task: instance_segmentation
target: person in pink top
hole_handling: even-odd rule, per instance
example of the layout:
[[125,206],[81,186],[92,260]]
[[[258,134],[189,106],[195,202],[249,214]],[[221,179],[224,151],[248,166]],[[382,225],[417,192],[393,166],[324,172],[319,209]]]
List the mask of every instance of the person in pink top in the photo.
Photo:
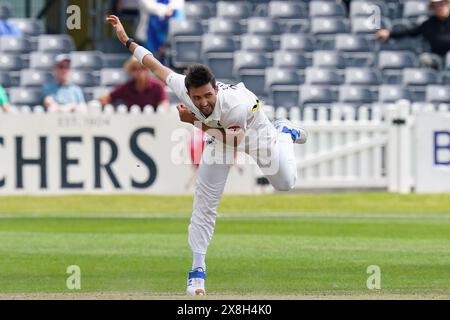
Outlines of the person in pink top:
[[129,108],[134,105],[137,105],[143,109],[146,105],[151,105],[156,110],[160,107],[167,109],[169,108],[169,99],[163,83],[159,80],[151,76],[147,68],[140,63],[136,58],[132,57],[125,63],[124,67],[125,71],[130,75],[131,79],[113,89],[109,94],[104,96],[99,99],[102,105],[111,104],[124,104]]

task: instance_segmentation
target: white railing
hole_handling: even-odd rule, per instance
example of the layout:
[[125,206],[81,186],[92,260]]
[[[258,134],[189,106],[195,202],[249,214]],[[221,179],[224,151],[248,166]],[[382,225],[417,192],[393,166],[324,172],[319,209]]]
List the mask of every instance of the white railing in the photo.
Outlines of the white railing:
[[[416,123],[426,115],[435,117],[441,125],[435,128],[437,132],[448,131],[450,140],[450,111],[448,105],[417,104],[403,100],[392,105],[354,108],[350,107],[328,109],[307,107],[301,113],[299,108],[286,109],[264,106],[269,118],[280,117],[289,117],[293,122],[302,125],[309,133],[309,141],[304,145],[295,145],[299,177],[297,186],[298,190],[311,189],[378,189],[406,193],[418,189],[420,173],[426,167],[431,171],[440,170],[428,183],[433,184],[433,179],[447,179],[447,171],[450,191],[450,165],[436,167],[427,160],[436,154],[436,147],[433,143],[431,131],[424,134],[418,134]],[[105,130],[112,137],[119,139],[124,131],[131,132],[137,127],[145,125],[155,125],[162,128],[178,128],[176,108],[171,107],[169,112],[163,109],[154,110],[150,105],[143,109],[135,105],[129,109],[124,104],[115,108],[110,104],[102,108],[99,103],[94,101],[89,103],[85,108],[76,109],[73,113],[69,110],[50,111],[46,114],[73,115],[85,120],[92,116],[106,117],[112,121]],[[44,107],[38,106],[32,108],[27,107],[17,108],[11,107],[4,120],[3,124],[16,121],[14,115],[41,114],[38,118],[44,127],[49,126],[48,136],[71,132],[54,121],[54,117],[44,117]],[[8,126],[10,130],[29,131],[27,141],[36,143],[40,130],[46,131],[40,127],[32,129],[20,121],[15,125]],[[155,150],[167,144],[167,136],[157,140],[152,150]],[[440,149],[442,157],[446,157],[446,144],[444,140]],[[73,128],[74,132],[83,133],[86,129],[82,126]],[[447,190],[445,182],[440,182],[440,190]],[[255,173],[253,178],[246,176],[253,183],[259,175]],[[0,179],[7,169],[0,167]],[[424,127],[434,127],[433,122],[427,122]],[[7,146],[5,137],[3,144],[3,155]],[[172,170],[168,166],[167,173],[168,181]],[[129,147],[126,143],[122,146],[118,144],[124,151]],[[447,154],[450,162],[450,141]],[[90,159],[90,150],[86,150],[85,154]],[[33,117],[24,117],[31,123]],[[259,192],[259,188],[255,186],[253,192]],[[168,163],[167,157],[160,162]],[[124,161],[124,171],[128,167]],[[0,125],[0,138],[3,133]],[[5,155],[12,159],[12,155]],[[9,169],[13,170],[12,164]]]
[[[301,116],[299,107],[290,109],[266,107],[269,117],[289,117],[293,121],[304,127],[309,133],[309,140],[306,145],[295,145],[299,178],[297,185],[297,189],[383,189],[393,192],[407,193],[415,189],[416,172],[421,169],[416,162],[416,153],[420,153],[415,144],[415,124],[417,117],[423,114],[432,114],[444,117],[450,117],[450,108],[448,104],[441,104],[437,106],[432,104],[412,103],[402,99],[395,104],[380,106],[354,108],[348,107],[327,109],[322,107],[315,108],[311,107],[306,108]],[[432,153],[430,141],[430,149],[422,151],[428,155]],[[446,129],[450,130],[450,118]]]

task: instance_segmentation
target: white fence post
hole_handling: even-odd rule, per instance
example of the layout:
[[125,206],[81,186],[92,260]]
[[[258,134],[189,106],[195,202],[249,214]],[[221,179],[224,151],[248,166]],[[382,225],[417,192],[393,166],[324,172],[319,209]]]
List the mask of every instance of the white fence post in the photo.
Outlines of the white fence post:
[[412,136],[410,110],[410,102],[406,100],[399,100],[392,108],[388,108],[386,118],[389,129],[388,138],[387,157],[388,191],[393,192],[407,193],[411,192],[411,185],[412,181],[411,177],[412,171],[412,150],[411,146],[412,140]]

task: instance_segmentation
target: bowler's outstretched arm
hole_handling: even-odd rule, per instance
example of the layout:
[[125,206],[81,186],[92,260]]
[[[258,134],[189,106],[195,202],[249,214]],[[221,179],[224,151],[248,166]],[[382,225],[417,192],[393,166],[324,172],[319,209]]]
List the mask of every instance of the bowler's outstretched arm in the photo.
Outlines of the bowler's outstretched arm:
[[[166,84],[166,79],[169,74],[173,71],[162,64],[150,53],[144,56],[142,60],[142,64],[152,71],[154,75]],[[129,39],[119,18],[115,15],[111,15],[107,17],[106,21],[114,27],[117,36],[120,42],[125,46]],[[129,47],[129,51],[133,54],[139,46],[136,42],[132,42]]]

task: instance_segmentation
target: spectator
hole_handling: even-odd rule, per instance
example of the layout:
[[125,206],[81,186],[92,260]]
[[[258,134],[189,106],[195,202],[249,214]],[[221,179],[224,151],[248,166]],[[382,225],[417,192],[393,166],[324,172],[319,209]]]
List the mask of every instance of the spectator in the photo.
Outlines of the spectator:
[[6,35],[10,35],[20,37],[22,36],[22,32],[15,26],[10,22],[8,20],[10,17],[11,13],[11,9],[9,4],[5,3],[1,2],[3,3],[0,3],[0,36]]
[[421,64],[428,67],[438,68],[442,64],[442,60],[450,49],[450,13],[449,0],[429,0],[429,6],[433,15],[418,26],[404,30],[395,32],[384,29],[379,30],[376,34],[377,38],[382,41],[386,41],[390,38],[399,38],[407,36],[423,36],[425,40],[429,42],[432,54],[426,53],[421,55],[420,58]]
[[156,79],[150,76],[149,70],[144,66],[135,58],[131,57],[125,64],[124,67],[125,71],[130,75],[131,79],[125,83],[113,89],[108,95],[104,96],[99,99],[103,106],[109,103],[123,103],[130,108],[133,105],[139,105],[142,110],[144,106],[151,105],[155,110],[160,106],[168,110],[169,106],[169,99],[163,83]]
[[136,35],[137,40],[141,42],[147,49],[153,53],[155,57],[163,63],[167,65],[166,56],[167,49],[166,47],[169,25],[169,19],[174,18],[184,18],[184,0],[139,0],[140,20],[137,28]]
[[2,108],[6,113],[9,109],[9,102],[8,97],[3,87],[0,84],[0,108]]
[[78,109],[84,109],[86,105],[82,90],[78,85],[70,84],[71,66],[71,61],[69,55],[61,54],[56,57],[53,69],[53,75],[54,79],[48,83],[44,84],[42,89],[44,106],[48,109],[63,109],[63,108],[71,110]]

